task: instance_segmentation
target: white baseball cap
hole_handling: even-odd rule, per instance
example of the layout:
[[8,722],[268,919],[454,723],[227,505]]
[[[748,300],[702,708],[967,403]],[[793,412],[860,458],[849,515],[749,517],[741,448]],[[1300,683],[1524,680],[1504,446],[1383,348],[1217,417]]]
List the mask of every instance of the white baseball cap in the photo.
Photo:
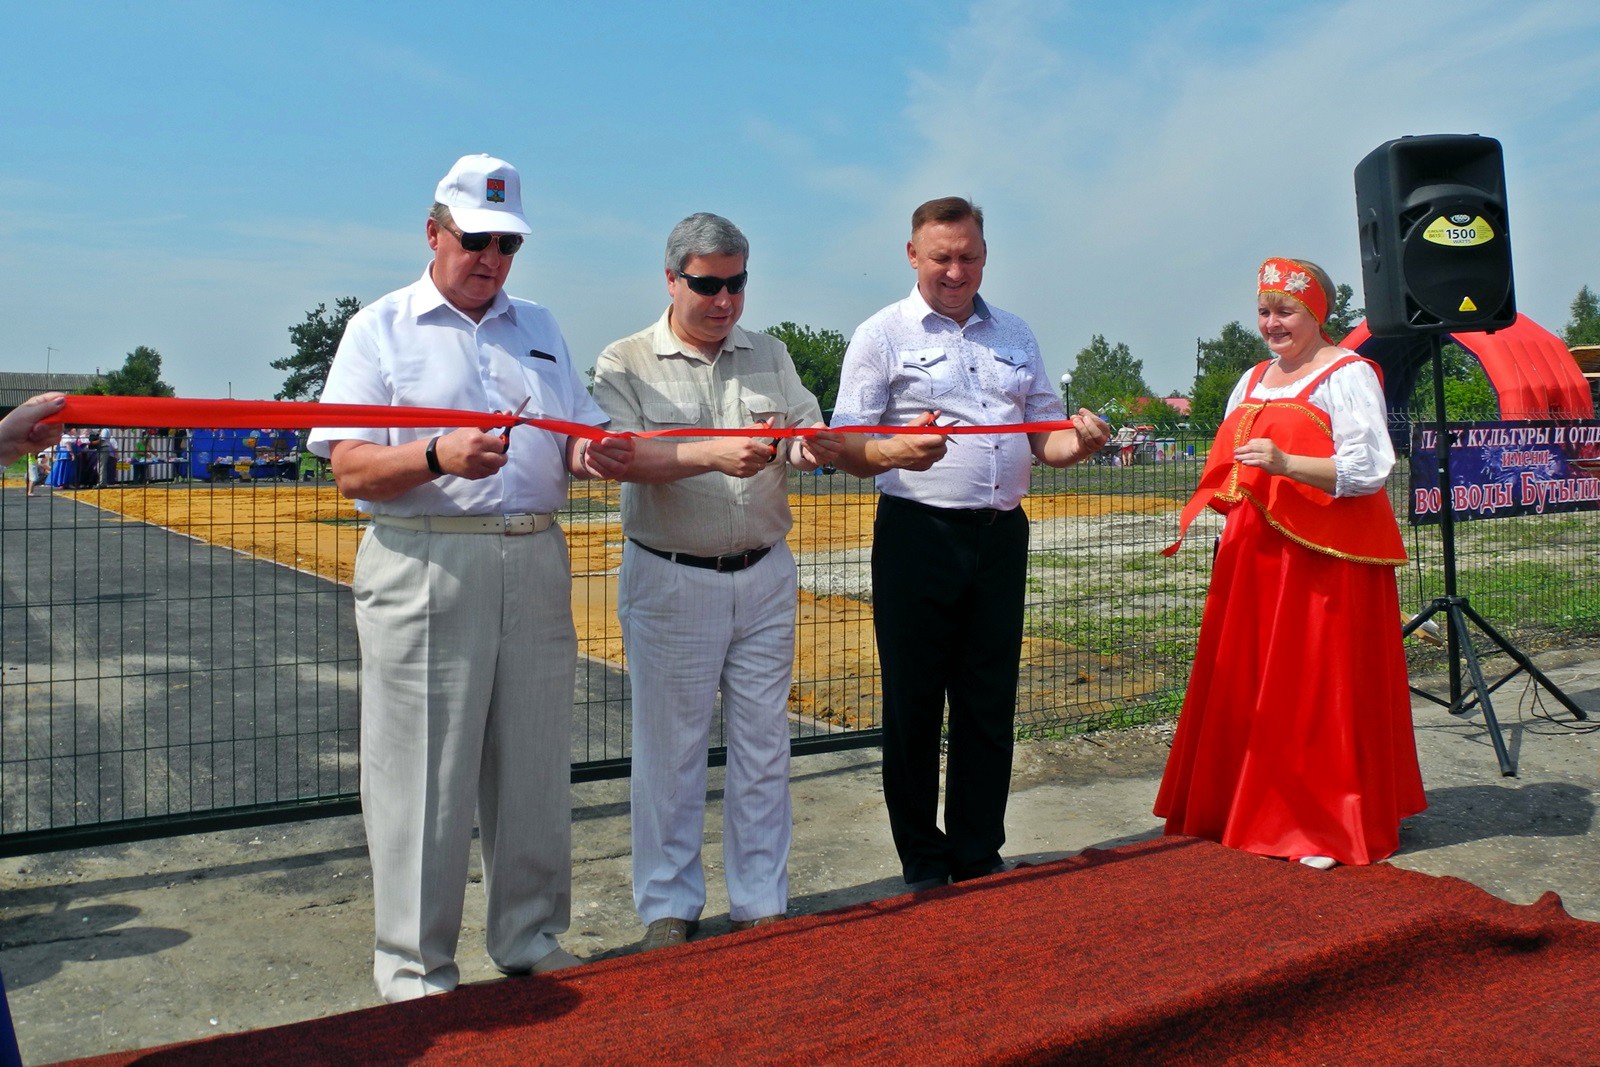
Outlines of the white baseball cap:
[[532,230],[522,213],[519,173],[510,163],[485,154],[475,154],[461,157],[437,186],[435,201],[448,207],[456,225],[465,233],[500,233],[531,234]]

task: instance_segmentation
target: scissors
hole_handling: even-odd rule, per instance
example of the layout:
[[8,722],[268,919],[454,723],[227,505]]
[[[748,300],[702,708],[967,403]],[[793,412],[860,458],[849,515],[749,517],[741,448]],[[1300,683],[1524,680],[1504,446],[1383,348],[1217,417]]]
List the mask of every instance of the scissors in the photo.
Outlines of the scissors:
[[[509,439],[511,431],[515,423],[506,426],[501,435],[503,446],[503,452],[509,452]],[[531,396],[524,399],[511,414],[512,419],[520,417],[523,411],[531,400]]]

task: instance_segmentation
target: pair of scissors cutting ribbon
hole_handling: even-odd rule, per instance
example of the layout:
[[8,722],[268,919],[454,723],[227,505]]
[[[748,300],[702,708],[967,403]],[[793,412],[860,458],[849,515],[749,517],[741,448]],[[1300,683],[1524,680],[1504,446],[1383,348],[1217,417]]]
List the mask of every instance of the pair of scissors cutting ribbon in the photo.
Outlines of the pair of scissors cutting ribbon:
[[[503,452],[509,453],[509,440],[511,431],[516,422],[507,425],[501,434],[503,446]],[[511,418],[514,420],[519,418],[531,399],[531,396],[524,399],[511,414]]]

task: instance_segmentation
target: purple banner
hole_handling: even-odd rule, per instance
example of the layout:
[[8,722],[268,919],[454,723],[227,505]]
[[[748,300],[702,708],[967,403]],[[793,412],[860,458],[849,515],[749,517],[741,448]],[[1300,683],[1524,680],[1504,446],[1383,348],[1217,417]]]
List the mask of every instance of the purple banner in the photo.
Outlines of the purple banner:
[[[1450,501],[1457,521],[1521,515],[1600,510],[1600,421],[1573,422],[1488,422],[1450,426]],[[1410,448],[1410,520],[1414,526],[1440,522],[1441,495],[1437,478],[1436,429],[1420,425],[1413,427]]]

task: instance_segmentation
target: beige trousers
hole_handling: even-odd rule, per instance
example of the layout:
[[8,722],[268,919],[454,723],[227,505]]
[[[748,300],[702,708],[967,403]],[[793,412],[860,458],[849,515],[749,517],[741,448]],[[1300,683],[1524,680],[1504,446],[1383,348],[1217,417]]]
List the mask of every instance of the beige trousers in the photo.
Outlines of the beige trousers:
[[375,911],[374,977],[380,994],[390,1002],[451,990],[460,978],[455,961],[476,805],[487,899],[487,949],[496,966],[509,973],[525,971],[557,946],[556,935],[568,929],[570,909],[570,725],[575,677],[576,639],[570,610],[570,570],[565,542],[559,527],[526,536],[422,532],[375,525],[361,539],[353,585],[361,656],[361,794],[373,876]]

